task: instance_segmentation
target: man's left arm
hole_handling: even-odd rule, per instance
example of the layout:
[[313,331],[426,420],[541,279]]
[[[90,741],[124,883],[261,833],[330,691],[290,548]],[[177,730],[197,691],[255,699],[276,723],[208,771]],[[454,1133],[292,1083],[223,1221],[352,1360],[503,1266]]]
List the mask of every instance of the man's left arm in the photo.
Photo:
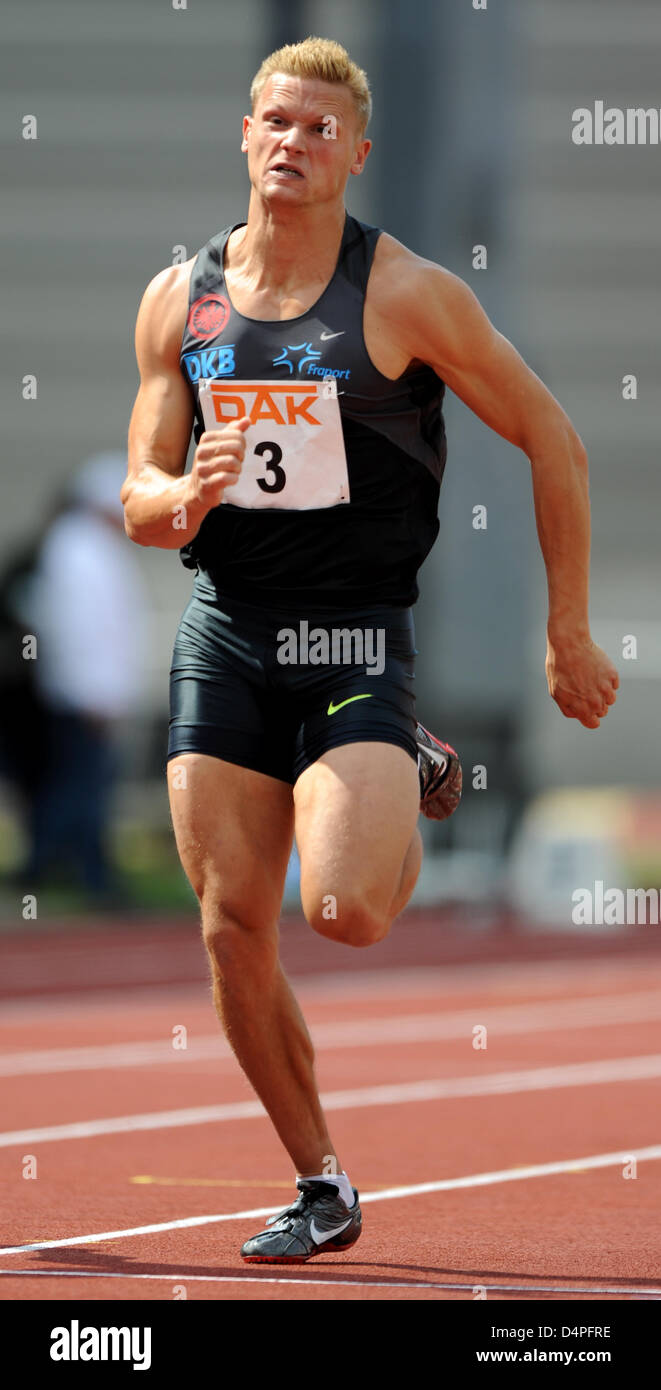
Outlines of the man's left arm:
[[588,617],[590,533],[587,454],[581,440],[562,407],[503,335],[495,329],[470,288],[461,279],[434,265],[419,262],[407,277],[404,343],[413,357],[425,361],[484,423],[527,454],[531,464],[536,524],[547,575],[549,603],[546,669],[549,691],[565,716],[578,719],[586,728],[597,728],[615,700],[619,681],[617,671],[605,652],[591,640]]

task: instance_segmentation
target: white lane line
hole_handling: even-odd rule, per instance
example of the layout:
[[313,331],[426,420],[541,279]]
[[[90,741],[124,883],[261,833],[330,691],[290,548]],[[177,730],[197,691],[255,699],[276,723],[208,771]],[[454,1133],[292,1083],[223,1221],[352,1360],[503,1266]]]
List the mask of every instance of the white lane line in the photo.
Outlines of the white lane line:
[[[644,1056],[612,1059],[469,1076],[363,1087],[321,1094],[321,1103],[327,1111],[494,1095],[652,1079],[661,1076],[661,1053]],[[0,1148],[93,1137],[110,1134],[157,1130],[263,1117],[266,1113],[259,1100],[144,1113],[0,1133]]]
[[0,1057],[0,1076],[8,1077],[32,1074],[40,1075],[145,1066],[156,1064],[180,1066],[187,1062],[192,1063],[210,1060],[219,1061],[234,1057],[232,1051],[219,1034],[190,1036],[186,1049],[174,1049],[172,1041],[163,1039],[140,1042],[10,1053]]
[[[394,1029],[398,1044],[469,1038],[477,1021],[500,1036],[566,1029],[585,1029],[661,1018],[661,989],[608,997],[572,999],[503,1007],[477,1006],[443,1014],[433,1013],[315,1024],[310,1028],[316,1051],[377,1045],[392,1041]],[[0,1057],[0,1077],[136,1067],[157,1064],[182,1065],[186,1063],[233,1058],[233,1054],[219,1032],[209,1035],[189,1036],[186,1049],[174,1049],[171,1038],[134,1042],[18,1052]]]
[[[621,1165],[630,1160],[632,1153],[620,1151],[469,1175],[464,1177],[403,1186],[362,1194],[360,1198],[361,1206],[371,1203],[445,1191],[473,1188],[567,1173],[577,1170],[596,1169]],[[234,1212],[183,1218],[131,1228],[1,1248],[0,1256],[46,1249],[92,1244],[139,1235],[145,1235],[231,1221],[259,1219],[276,1213],[284,1209],[280,1205]],[[661,1160],[661,1144],[635,1150],[636,1162]]]
[[[0,1277],[101,1278],[156,1280],[173,1284],[196,1282],[231,1284],[279,1284],[312,1287],[318,1286],[368,1288],[405,1288],[473,1292],[478,1282],[469,1284],[422,1281],[400,1281],[278,1277],[241,1275],[231,1276],[194,1275],[185,1273],[167,1275],[148,1273],[97,1271],[0,1269]],[[629,1294],[644,1298],[661,1295],[661,1287],[633,1286],[619,1286],[597,1287],[590,1285],[568,1287],[559,1285],[512,1285],[487,1283],[480,1285],[490,1292],[554,1293],[582,1294],[588,1297],[609,1294],[616,1295]]]

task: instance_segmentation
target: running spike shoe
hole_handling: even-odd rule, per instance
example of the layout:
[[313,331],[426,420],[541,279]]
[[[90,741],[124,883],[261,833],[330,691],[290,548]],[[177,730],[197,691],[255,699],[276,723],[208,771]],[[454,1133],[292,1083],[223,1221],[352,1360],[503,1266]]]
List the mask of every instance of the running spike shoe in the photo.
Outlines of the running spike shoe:
[[355,1201],[353,1207],[348,1208],[334,1184],[311,1179],[299,1178],[297,1184],[299,1195],[293,1204],[267,1220],[266,1229],[246,1241],[241,1250],[242,1259],[249,1262],[286,1263],[304,1263],[317,1254],[328,1251],[342,1251],[353,1245],[360,1237],[362,1220],[357,1191],[353,1189]]
[[427,818],[440,821],[451,816],[459,804],[462,792],[462,768],[456,751],[448,744],[436,739],[418,722],[416,734],[418,753],[418,767],[421,793],[420,810]]

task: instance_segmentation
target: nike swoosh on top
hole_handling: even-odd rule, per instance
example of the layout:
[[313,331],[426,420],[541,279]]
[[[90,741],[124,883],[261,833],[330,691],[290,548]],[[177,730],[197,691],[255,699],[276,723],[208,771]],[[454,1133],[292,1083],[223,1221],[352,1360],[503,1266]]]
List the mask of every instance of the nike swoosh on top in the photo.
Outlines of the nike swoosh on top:
[[342,330],[342,331],[334,333],[320,332],[320,340],[326,341],[338,336],[343,336],[346,330]]
[[366,698],[372,698],[372,693],[365,693],[349,697],[336,705],[334,705],[332,699],[329,705],[327,712],[328,716],[333,714],[349,703]]
[[351,1223],[351,1218],[339,1226],[330,1230],[318,1231],[313,1218],[310,1227],[310,1233],[316,1244],[320,1244],[342,1233]]

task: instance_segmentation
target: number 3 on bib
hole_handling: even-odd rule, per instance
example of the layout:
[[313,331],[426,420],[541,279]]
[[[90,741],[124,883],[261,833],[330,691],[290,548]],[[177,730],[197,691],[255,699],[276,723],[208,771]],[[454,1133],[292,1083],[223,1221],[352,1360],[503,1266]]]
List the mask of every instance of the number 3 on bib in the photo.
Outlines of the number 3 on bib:
[[250,416],[251,426],[246,432],[246,450],[238,483],[228,489],[223,501],[239,507],[297,510],[325,508],[349,502],[350,494],[346,456],[337,394],[322,390],[324,382],[224,381],[200,381],[199,398],[206,430],[217,430],[244,416]]

